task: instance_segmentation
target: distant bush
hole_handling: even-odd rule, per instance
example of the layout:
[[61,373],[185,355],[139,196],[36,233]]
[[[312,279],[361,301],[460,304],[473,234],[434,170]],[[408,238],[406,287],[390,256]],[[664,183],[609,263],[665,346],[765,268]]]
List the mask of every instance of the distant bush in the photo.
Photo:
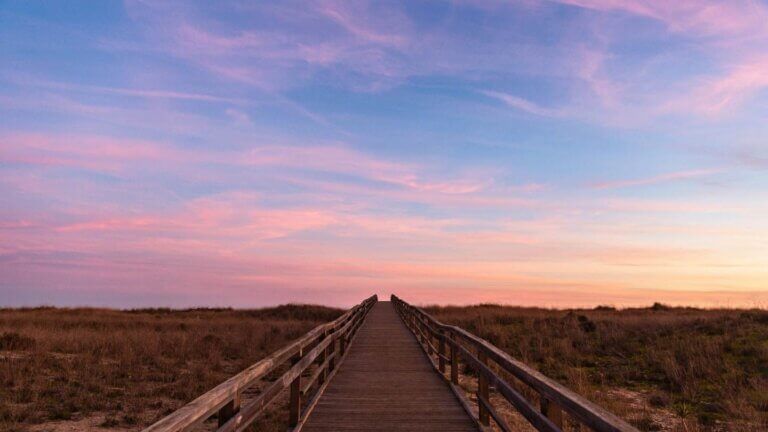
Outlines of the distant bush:
[[35,345],[35,341],[32,337],[25,336],[15,332],[5,332],[0,335],[0,350],[7,350],[11,351],[20,350],[27,350],[33,348]]
[[579,315],[577,318],[579,323],[579,327],[585,332],[594,332],[596,329],[596,324],[590,320],[589,319],[588,317],[583,315]]

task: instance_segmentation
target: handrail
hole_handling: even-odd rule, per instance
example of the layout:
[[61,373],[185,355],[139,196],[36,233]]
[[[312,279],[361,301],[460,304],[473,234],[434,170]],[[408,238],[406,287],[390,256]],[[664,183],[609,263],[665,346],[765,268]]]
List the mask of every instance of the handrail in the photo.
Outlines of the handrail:
[[[437,368],[443,374],[446,370],[446,361],[451,363],[450,383],[454,386],[458,385],[458,363],[460,357],[478,373],[478,422],[485,426],[490,426],[490,417],[504,431],[511,430],[490,404],[490,384],[539,431],[560,432],[563,427],[562,411],[566,412],[575,421],[597,432],[638,432],[638,430],[610,412],[586,399],[527,365],[515,359],[487,341],[457,326],[443,324],[419,308],[415,307],[392,295],[392,302],[402,319],[420,342],[429,356],[436,354]],[[507,372],[540,394],[540,409],[536,409],[534,404],[517,391],[510,383],[497,373],[497,369]],[[446,347],[450,347],[450,355],[446,355]],[[434,340],[439,343],[435,348]],[[489,360],[495,362],[495,368]]]
[[[370,310],[379,298],[375,294],[349,310],[335,320],[318,326],[290,344],[247,368],[144,430],[144,432],[174,432],[189,431],[218,412],[218,432],[245,430],[272,401],[286,388],[290,387],[288,426],[294,429],[303,422],[317,399],[345,356],[347,347]],[[277,379],[269,384],[255,399],[242,403],[241,396],[244,390],[256,384],[259,380],[290,361],[290,368]],[[302,383],[302,374],[315,363],[319,363],[307,382]],[[304,398],[307,404],[302,407],[302,399],[316,383],[318,387],[310,397]]]

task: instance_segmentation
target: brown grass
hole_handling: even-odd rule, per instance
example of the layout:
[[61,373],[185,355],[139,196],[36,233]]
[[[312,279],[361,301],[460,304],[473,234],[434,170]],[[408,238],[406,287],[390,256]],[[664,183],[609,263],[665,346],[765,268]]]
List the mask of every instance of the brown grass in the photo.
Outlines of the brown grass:
[[[140,430],[322,322],[333,320],[342,311],[314,306],[285,306],[258,310],[204,309],[183,311],[163,309],[124,311],[97,309],[0,309],[0,430],[56,430],[56,426],[95,430]],[[482,305],[467,307],[432,307],[427,310],[442,321],[456,324],[484,338],[635,424],[642,430],[697,431],[768,431],[768,312],[755,310],[705,310],[665,307],[619,310],[604,308],[565,311]],[[269,412],[257,426],[261,431],[284,430],[285,415],[279,407]],[[467,387],[474,385],[468,370]]]
[[[319,324],[335,319],[342,311],[318,306],[288,306],[258,310],[203,309],[187,310],[152,309],[129,311],[97,309],[67,309],[45,308],[0,310],[0,430],[36,430],[40,425],[71,424],[77,428],[101,426],[108,429],[139,430],[172,411]],[[281,424],[272,416],[266,416],[263,426]]]
[[658,304],[651,308],[618,310],[609,307],[567,311],[485,305],[466,307],[430,307],[425,309],[439,320],[460,326],[486,339],[516,357],[629,420],[642,430],[713,431],[717,430],[748,431],[768,430],[768,312],[757,310],[704,310],[689,308],[671,308]]

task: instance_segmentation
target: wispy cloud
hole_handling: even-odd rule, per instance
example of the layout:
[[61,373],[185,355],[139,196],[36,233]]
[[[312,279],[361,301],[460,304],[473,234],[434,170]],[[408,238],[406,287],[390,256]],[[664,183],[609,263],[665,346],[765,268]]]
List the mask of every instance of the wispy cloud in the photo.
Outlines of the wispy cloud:
[[725,67],[726,71],[722,75],[707,77],[697,81],[696,85],[692,92],[681,98],[670,101],[666,107],[675,110],[698,113],[709,116],[717,116],[728,112],[754,97],[768,87],[768,53],[766,57],[750,58],[741,63],[731,67]]
[[671,2],[660,0],[642,1],[636,0],[553,0],[561,3],[601,11],[617,11],[645,17],[663,22],[672,31],[689,33],[706,36],[740,36],[754,37],[766,33],[764,22],[768,15],[768,8],[761,2],[750,0],[708,0],[702,1],[698,0]]
[[553,0],[558,3],[588,9],[599,12],[619,12],[663,23],[669,32],[695,41],[701,53],[708,57],[710,68],[699,72],[693,78],[687,77],[685,81],[671,83],[673,87],[681,87],[678,91],[661,91],[661,111],[649,106],[645,111],[651,114],[666,114],[672,111],[685,114],[696,114],[710,116],[719,116],[731,109],[736,108],[768,86],[768,81],[765,77],[766,61],[765,47],[768,42],[768,29],[764,24],[768,18],[768,5],[758,1],[748,0],[722,1],[718,0],[669,2],[665,1],[603,0]]
[[158,89],[145,89],[110,87],[106,87],[59,82],[42,81],[34,80],[23,80],[15,82],[23,84],[52,89],[67,90],[91,93],[118,95],[133,97],[155,99],[170,99],[211,102],[223,102],[240,105],[248,103],[244,99],[240,99],[193,92],[182,92]]
[[666,173],[644,178],[621,180],[604,181],[593,183],[590,186],[595,189],[617,189],[631,187],[651,185],[661,184],[704,177],[709,177],[723,172],[723,169],[700,169],[698,170],[689,170]]
[[564,115],[561,110],[543,107],[533,102],[517,96],[502,92],[486,90],[481,93],[495,99],[499,100],[508,106],[534,115],[550,117],[558,117]]
[[88,135],[54,135],[17,133],[0,136],[0,160],[7,163],[46,166],[62,166],[111,173],[126,173],[130,170],[145,170],[155,163],[159,169],[174,165],[180,168],[179,173],[193,173],[203,165],[216,164],[232,167],[264,167],[287,168],[309,173],[330,173],[341,174],[362,180],[378,182],[399,188],[426,194],[466,195],[476,193],[492,183],[492,178],[446,178],[429,174],[417,164],[388,160],[363,153],[343,144],[292,145],[246,144],[237,148],[217,150],[212,149],[186,148],[163,142]]
[[[405,29],[407,25],[407,18],[393,9],[375,11],[371,11],[373,4],[365,2],[346,2],[335,0],[325,0],[318,3],[317,9],[321,14],[326,16],[352,34],[366,42],[388,46],[405,47],[410,41]],[[386,20],[385,25],[376,25],[381,22]],[[381,29],[373,28],[373,26],[381,27]]]

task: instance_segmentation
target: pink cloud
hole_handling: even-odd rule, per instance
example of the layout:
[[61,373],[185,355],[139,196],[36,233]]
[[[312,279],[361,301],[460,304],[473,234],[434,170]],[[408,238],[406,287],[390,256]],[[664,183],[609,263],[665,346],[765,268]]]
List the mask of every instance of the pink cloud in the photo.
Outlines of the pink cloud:
[[[390,7],[376,12],[369,11],[371,5],[363,2],[351,2],[332,0],[323,0],[318,5],[318,11],[338,24],[350,33],[369,43],[379,44],[398,47],[404,47],[410,42],[403,27],[407,26],[407,18],[395,12]],[[382,21],[383,16],[387,22],[376,26],[382,29],[373,28],[371,24],[375,24]],[[387,28],[390,30],[385,32],[383,28]]]
[[[537,53],[523,61],[507,62],[508,44],[486,39],[477,42],[470,34],[460,37],[443,28],[419,29],[409,16],[397,7],[382,7],[372,2],[341,2],[328,0],[309,3],[300,7],[284,6],[277,12],[267,4],[243,9],[244,13],[258,13],[280,16],[293,31],[281,32],[246,25],[229,28],[188,5],[162,6],[140,2],[127,2],[127,7],[157,46],[223,79],[250,84],[277,96],[284,89],[310,81],[319,73],[332,72],[341,85],[356,90],[375,91],[401,83],[409,77],[435,74],[463,77],[513,71],[534,76],[550,76],[572,80],[569,101],[560,103],[554,108],[495,89],[488,89],[486,94],[516,109],[544,117],[570,117],[589,121],[622,125],[637,123],[641,119],[676,112],[716,115],[748,99],[766,86],[759,73],[764,63],[759,58],[768,36],[764,23],[768,18],[768,6],[753,0],[715,1],[553,0],[558,3],[604,13],[616,12],[646,18],[662,24],[672,33],[695,39],[699,54],[707,56],[712,63],[713,75],[702,79],[688,77],[675,82],[654,83],[639,71],[624,72],[611,51],[611,35],[590,20],[580,23],[587,34],[596,33],[596,37],[575,43],[569,38],[555,46],[519,46],[516,51]],[[282,101],[321,124],[330,123],[316,113]],[[469,2],[477,7],[486,7],[488,2]],[[441,48],[446,45],[455,47],[449,52]]]
[[102,171],[118,171],[130,162],[155,160],[155,161],[179,160],[183,153],[148,141],[88,136],[68,136],[64,135],[52,136],[37,134],[13,134],[0,137],[0,160],[10,163],[20,163],[38,165],[80,167]]
[[708,177],[723,172],[723,169],[700,169],[698,170],[690,170],[667,173],[645,178],[625,180],[606,181],[594,183],[590,186],[595,189],[615,189],[638,186],[652,185],[690,179],[704,177]]
[[695,201],[673,200],[645,199],[619,198],[614,198],[604,202],[604,210],[623,212],[647,212],[670,213],[729,213],[738,212],[742,210],[738,207],[719,201]]
[[758,1],[748,0],[709,1],[695,0],[684,0],[671,2],[662,0],[641,1],[637,0],[553,0],[558,2],[584,8],[602,11],[619,11],[645,17],[663,22],[671,30],[677,32],[687,32],[699,35],[710,36],[755,36],[755,32],[765,35],[766,30],[764,24],[768,16],[768,8]]
[[[13,281],[33,284],[61,280],[84,286],[115,286],[131,292],[150,285],[171,296],[183,287],[185,298],[204,302],[213,285],[227,296],[216,299],[225,304],[240,295],[251,295],[255,305],[298,298],[320,301],[333,289],[335,302],[343,302],[368,290],[408,292],[414,299],[445,292],[444,302],[478,301],[541,302],[547,297],[559,306],[594,305],[594,292],[605,292],[600,300],[629,305],[646,298],[643,289],[664,282],[679,287],[721,287],[734,274],[710,264],[726,262],[717,254],[699,247],[681,248],[673,244],[643,245],[641,239],[617,238],[617,232],[607,231],[604,222],[589,225],[572,217],[495,220],[480,226],[472,219],[380,214],[342,205],[265,208],[260,195],[247,192],[230,192],[184,202],[165,212],[129,214],[86,212],[65,223],[16,216],[4,219],[4,238],[11,247],[3,252],[12,256],[16,271]],[[743,292],[732,294],[741,301],[749,297],[742,291],[760,281],[759,271],[739,271],[738,275],[746,279],[732,282]],[[693,278],[686,272],[706,267],[711,274],[708,280]],[[750,249],[743,246],[755,236],[742,237],[732,245],[750,255]],[[674,211],[692,210],[690,203],[678,203]],[[322,239],[299,234],[314,230]],[[703,296],[675,297],[690,302]],[[707,297],[716,301],[728,295]],[[723,240],[734,240],[727,232]],[[521,294],[514,301],[511,293]]]
[[228,28],[218,21],[201,15],[192,5],[157,5],[131,1],[126,3],[129,12],[158,43],[158,47],[168,51],[221,78],[249,84],[274,94],[280,90],[311,78],[315,68],[332,68],[350,78],[361,73],[374,79],[350,84],[361,89],[376,89],[391,81],[398,82],[402,76],[402,65],[392,53],[410,49],[410,22],[406,15],[395,12],[389,7],[382,7],[366,2],[335,2],[330,0],[291,5],[284,5],[277,8],[268,3],[248,8],[240,8],[242,13],[252,13],[254,8],[265,14],[278,14],[292,24],[301,23],[293,31],[283,32],[248,26]]
[[700,81],[691,95],[681,100],[672,101],[668,106],[674,108],[688,110],[711,116],[721,114],[753,97],[759,92],[768,87],[768,56],[759,58],[751,58],[736,66],[727,68],[723,75],[716,77],[710,77]]
[[[763,48],[768,41],[768,6],[761,2],[752,0],[714,1],[687,0],[681,1],[591,0],[553,0],[560,3],[603,12],[618,11],[651,19],[663,23],[669,31],[697,39],[712,61],[714,72],[702,78],[689,80],[693,85],[682,85],[684,89],[675,93],[665,92],[667,100],[661,103],[661,109],[649,108],[653,114],[665,114],[671,111],[712,116],[719,115],[749,99],[768,86],[765,70],[768,66]],[[596,80],[596,89],[615,86],[609,79]],[[616,94],[614,88],[606,94]]]
[[509,106],[534,115],[549,117],[558,117],[564,114],[562,111],[555,109],[542,107],[537,104],[523,98],[513,95],[501,92],[486,90],[481,93],[487,96],[499,100]]
[[309,229],[324,227],[335,222],[336,218],[331,212],[315,209],[272,209],[261,206],[257,195],[249,193],[232,192],[192,200],[176,211],[164,214],[129,216],[115,216],[100,218],[91,217],[87,220],[54,227],[56,231],[65,233],[80,232],[107,232],[115,234],[143,232],[148,236],[163,237],[173,235],[181,235],[187,238],[207,238],[220,236],[226,241],[233,239],[245,239],[250,242],[282,237]]
[[415,202],[428,204],[434,206],[453,208],[525,208],[542,210],[560,208],[559,203],[541,200],[529,196],[521,197],[521,193],[530,194],[531,190],[525,187],[521,190],[514,188],[498,188],[498,190],[480,190],[470,193],[441,193],[423,188],[381,189],[362,185],[352,184],[345,184],[338,182],[319,180],[309,180],[299,177],[293,177],[282,175],[280,180],[293,184],[311,188],[319,192],[331,194],[341,194],[360,197],[375,196],[380,198],[402,202]]
[[128,88],[118,87],[109,87],[77,84],[62,82],[31,79],[27,77],[13,76],[10,81],[18,85],[37,87],[50,89],[112,95],[121,95],[141,98],[154,99],[173,99],[212,102],[225,102],[233,104],[246,104],[245,100],[241,99],[202,93],[155,89]]
[[367,155],[344,145],[295,146],[285,145],[258,145],[246,150],[234,150],[222,151],[191,149],[185,150],[164,143],[140,140],[121,139],[99,136],[53,136],[38,134],[11,134],[0,137],[0,161],[38,165],[79,167],[92,170],[113,172],[126,169],[130,163],[158,162],[163,164],[190,165],[214,162],[238,166],[270,166],[348,174],[428,193],[451,194],[471,194],[479,191],[490,183],[489,179],[430,180],[420,173],[419,165],[384,160]]

